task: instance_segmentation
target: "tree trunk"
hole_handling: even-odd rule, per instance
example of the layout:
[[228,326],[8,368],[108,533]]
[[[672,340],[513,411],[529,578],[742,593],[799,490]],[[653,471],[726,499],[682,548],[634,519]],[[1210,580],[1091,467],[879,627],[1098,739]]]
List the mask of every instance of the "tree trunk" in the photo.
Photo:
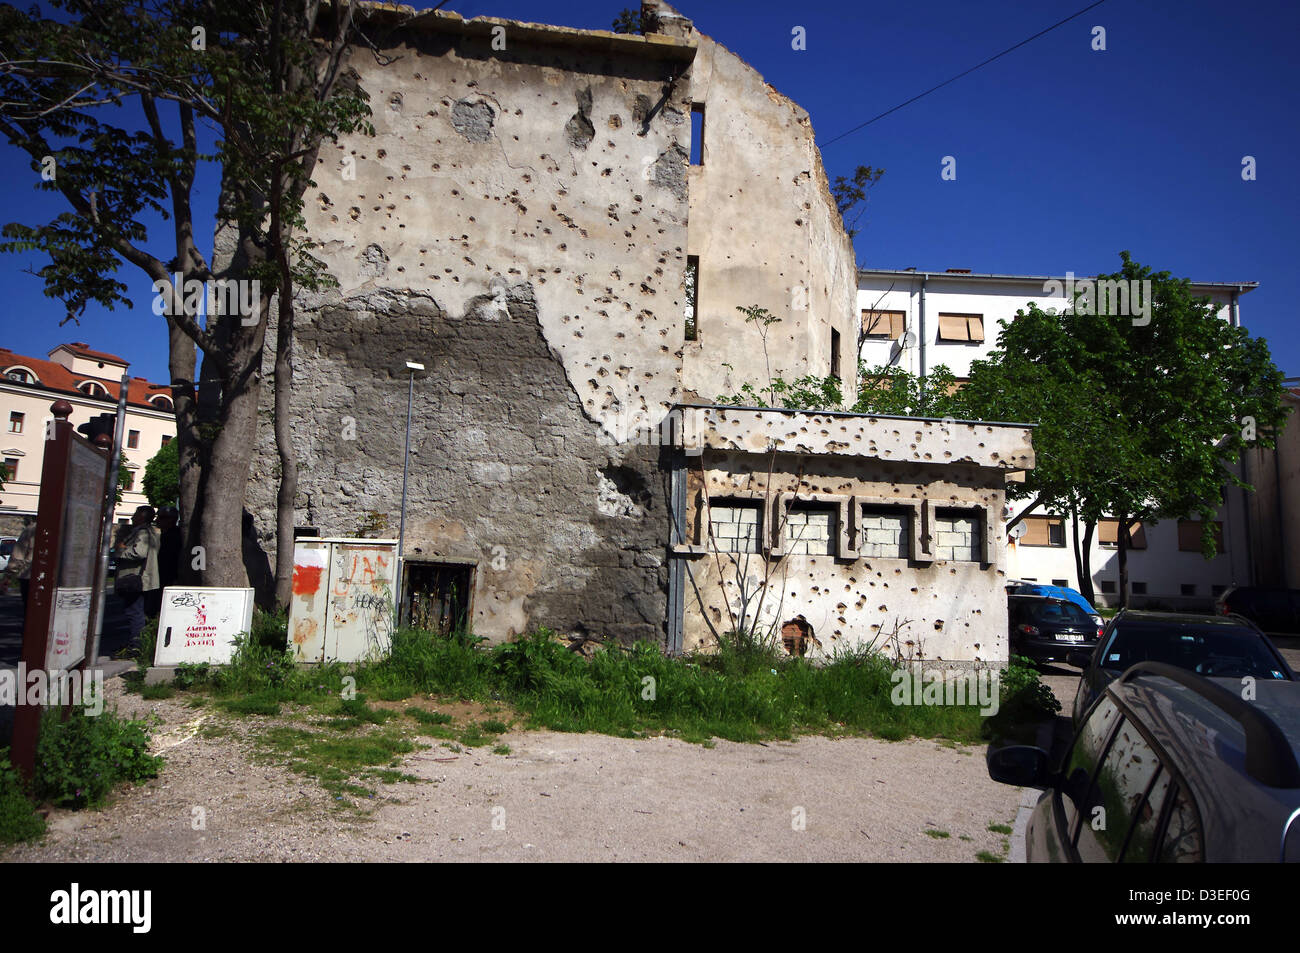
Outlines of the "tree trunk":
[[1090,604],[1096,606],[1095,592],[1091,572],[1091,548],[1097,524],[1093,521],[1084,520],[1085,529],[1083,541],[1081,546],[1082,554],[1082,571],[1080,577],[1081,592]]
[[1079,591],[1087,596],[1084,587],[1084,565],[1081,553],[1079,530],[1080,526],[1077,506],[1073,505],[1070,508],[1072,546]]
[[280,285],[277,336],[274,371],[274,431],[281,471],[277,502],[277,529],[275,575],[275,600],[277,609],[287,609],[291,596],[294,550],[295,503],[298,479],[297,462],[291,436],[292,351],[294,327],[294,316],[292,296],[292,278],[283,244],[278,248],[280,263]]
[[205,548],[205,570],[201,573],[203,585],[218,587],[244,587],[249,584],[244,557],[244,504],[256,434],[261,364],[270,295],[262,295],[257,305],[258,324],[254,327],[234,326],[240,323],[240,315],[224,316],[222,322],[229,332],[230,372],[223,375],[216,431],[208,452],[200,526]]
[[198,578],[192,569],[193,549],[200,544],[197,511],[203,465],[203,449],[199,438],[195,382],[197,363],[197,348],[192,339],[174,322],[169,321],[169,368],[176,425],[175,439],[177,443],[179,488],[178,510],[182,544],[177,579],[184,584],[194,582]]

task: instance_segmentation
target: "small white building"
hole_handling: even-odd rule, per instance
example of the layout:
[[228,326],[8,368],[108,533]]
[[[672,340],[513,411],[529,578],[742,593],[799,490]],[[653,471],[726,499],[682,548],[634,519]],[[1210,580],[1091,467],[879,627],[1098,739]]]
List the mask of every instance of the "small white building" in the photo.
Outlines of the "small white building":
[[[1001,320],[1009,321],[1032,300],[1044,307],[1061,307],[1065,302],[1063,288],[1068,279],[1082,280],[1089,276],[1046,276],[979,274],[961,268],[932,273],[914,270],[859,269],[858,302],[864,333],[859,357],[868,365],[894,365],[916,374],[926,374],[938,365],[946,365],[960,381],[968,377],[972,363],[995,350]],[[1132,528],[1133,547],[1128,554],[1132,604],[1204,610],[1227,586],[1252,583],[1258,576],[1252,557],[1246,491],[1228,488],[1217,518],[1221,530],[1219,554],[1207,561],[1201,554],[1201,526],[1194,520],[1171,520]],[[1025,519],[1025,533],[1017,540],[1009,540],[1006,562],[1008,577],[1080,588],[1074,557],[1073,529],[1067,515],[1038,511]],[[1093,542],[1090,565],[1097,602],[1113,606],[1118,600],[1117,520],[1099,523]],[[1192,292],[1217,303],[1221,319],[1240,325],[1240,297],[1257,287],[1257,282],[1192,282]],[[1016,501],[1007,516],[1017,515],[1028,501]]]

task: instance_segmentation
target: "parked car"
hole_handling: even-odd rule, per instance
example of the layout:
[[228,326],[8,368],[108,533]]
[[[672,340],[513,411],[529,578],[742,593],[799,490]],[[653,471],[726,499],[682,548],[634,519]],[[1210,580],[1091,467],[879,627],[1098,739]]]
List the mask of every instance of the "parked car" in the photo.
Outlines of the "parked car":
[[1037,595],[1066,600],[1071,602],[1078,606],[1093,619],[1099,627],[1104,625],[1104,619],[1092,604],[1079,592],[1073,588],[1015,580],[1007,584],[1006,588],[1009,595]]
[[1064,661],[1070,652],[1085,646],[1095,646],[1104,629],[1074,603],[1063,599],[1034,595],[1010,595],[1008,599],[1008,622],[1011,651],[1039,662]]
[[1100,643],[1093,652],[1078,651],[1067,654],[1066,662],[1084,669],[1075,698],[1072,715],[1075,726],[1079,725],[1084,714],[1109,683],[1135,663],[1151,661],[1169,664],[1204,676],[1236,679],[1239,687],[1241,678],[1248,676],[1261,680],[1294,681],[1295,675],[1264,633],[1245,618],[1130,610],[1120,612],[1109,624]]
[[0,572],[5,571],[8,566],[12,552],[17,541],[17,537],[5,536],[0,538]]
[[1215,607],[1217,613],[1223,615],[1236,614],[1246,617],[1265,632],[1300,636],[1300,590],[1291,589],[1242,586],[1229,588],[1216,600]]
[[1140,662],[1111,682],[1086,714],[1060,766],[1051,769],[1047,751],[1020,745],[990,751],[987,757],[989,776],[1002,783],[1045,789],[1026,826],[1026,852],[1029,862],[1300,862],[1300,684],[1290,681],[1260,681],[1254,701],[1243,700],[1238,679],[1206,679],[1185,669],[1158,662]]

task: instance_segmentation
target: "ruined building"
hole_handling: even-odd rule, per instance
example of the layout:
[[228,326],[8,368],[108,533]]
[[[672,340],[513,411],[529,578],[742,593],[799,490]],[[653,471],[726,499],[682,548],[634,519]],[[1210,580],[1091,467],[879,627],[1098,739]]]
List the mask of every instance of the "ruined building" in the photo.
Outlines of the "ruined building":
[[[297,522],[331,536],[398,534],[409,360],[428,368],[416,374],[405,548],[408,585],[436,591],[446,612],[465,616],[477,634],[499,641],[538,625],[599,639],[649,639],[675,651],[705,644],[728,628],[704,488],[748,503],[713,502],[713,520],[764,520],[753,539],[800,581],[762,610],[772,622],[802,616],[813,646],[858,640],[880,630],[886,582],[895,606],[931,626],[942,615],[948,633],[929,632],[947,657],[998,657],[967,625],[996,602],[1005,658],[1005,614],[996,555],[1005,472],[1033,465],[1026,430],[994,427],[938,435],[937,423],[731,410],[704,406],[768,375],[842,374],[849,402],[855,387],[856,269],[805,111],[765,83],[758,73],[666,4],[646,3],[657,25],[643,37],[382,6],[371,8],[384,56],[358,49],[351,61],[371,99],[376,136],[351,138],[323,153],[308,200],[308,231],[340,287],[298,303],[293,404],[300,475]],[[863,515],[905,499],[911,548],[867,570]],[[275,455],[269,426],[262,428],[251,503],[263,539],[274,543]],[[958,611],[917,573],[995,592]],[[782,318],[762,336],[737,308],[750,304]],[[967,552],[960,573],[936,549],[963,533]],[[791,507],[805,529],[784,556],[779,542]],[[980,517],[962,522],[953,505]]]

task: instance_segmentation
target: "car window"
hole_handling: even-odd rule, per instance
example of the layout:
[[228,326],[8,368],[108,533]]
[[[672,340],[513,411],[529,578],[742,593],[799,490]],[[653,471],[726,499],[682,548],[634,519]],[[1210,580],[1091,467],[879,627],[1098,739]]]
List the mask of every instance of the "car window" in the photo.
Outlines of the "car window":
[[1160,767],[1158,758],[1130,720],[1124,719],[1119,723],[1100,769],[1096,773],[1085,802],[1076,847],[1083,862],[1118,862],[1134,818],[1145,799],[1147,790]]
[[1184,787],[1180,785],[1173,799],[1169,817],[1159,851],[1158,860],[1163,863],[1195,863],[1203,860],[1203,852],[1201,829],[1195,805]]
[[1059,603],[1048,602],[1035,605],[1031,611],[1032,618],[1039,622],[1072,625],[1091,625],[1092,619],[1081,609],[1072,603]]
[[0,556],[7,557],[11,555],[16,541],[11,539],[7,539],[0,542]]
[[1060,792],[1068,836],[1073,841],[1077,821],[1082,810],[1086,812],[1087,798],[1092,778],[1111,730],[1118,715],[1118,708],[1108,696],[1104,696],[1097,704],[1078,732],[1066,761],[1063,784]]
[[1171,785],[1172,777],[1168,770],[1161,768],[1133,820],[1133,829],[1129,836],[1121,860],[1125,863],[1144,863],[1151,861],[1155,839],[1162,810]]
[[1139,662],[1150,661],[1167,663],[1209,677],[1252,677],[1284,680],[1286,674],[1262,637],[1253,629],[1231,626],[1154,625],[1134,623],[1116,625],[1099,662],[1106,669],[1124,670]]

